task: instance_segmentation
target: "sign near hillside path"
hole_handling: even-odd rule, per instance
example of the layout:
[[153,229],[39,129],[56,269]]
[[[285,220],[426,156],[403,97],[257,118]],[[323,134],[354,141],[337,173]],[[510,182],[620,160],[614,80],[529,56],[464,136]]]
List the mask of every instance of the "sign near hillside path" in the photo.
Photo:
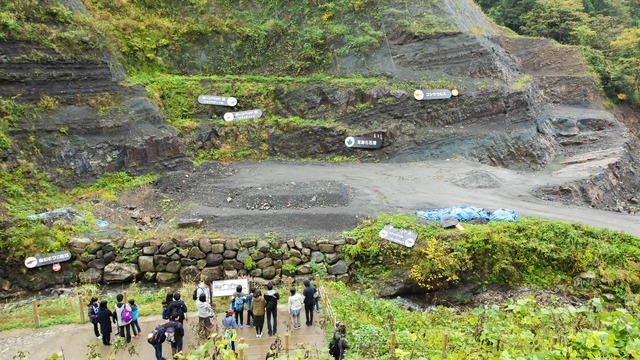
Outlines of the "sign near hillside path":
[[230,122],[236,120],[243,120],[259,118],[261,117],[263,113],[260,109],[253,109],[255,110],[251,110],[236,112],[229,112],[224,114],[224,120],[228,122]]
[[382,238],[390,241],[410,248],[414,246],[418,235],[415,231],[403,229],[397,229],[390,225],[385,225],[383,229],[379,232],[379,236]]
[[26,258],[24,263],[27,268],[33,268],[62,262],[67,261],[71,259],[71,253],[68,251],[61,251],[63,252],[58,252],[50,254],[34,256]]
[[419,101],[424,100],[431,100],[446,99],[451,98],[452,94],[451,90],[445,89],[438,89],[434,90],[418,90],[414,91],[414,98]]
[[381,148],[383,144],[383,139],[376,137],[347,137],[345,140],[345,146],[352,148],[362,148],[377,149]]
[[225,280],[216,281],[212,281],[213,297],[226,296],[231,296],[235,292],[238,285],[242,285],[242,292],[247,295],[249,291],[248,279],[244,278],[239,279]]
[[206,95],[201,95],[197,97],[200,104],[208,105],[227,106],[232,107],[237,105],[237,99],[233,97],[218,96]]

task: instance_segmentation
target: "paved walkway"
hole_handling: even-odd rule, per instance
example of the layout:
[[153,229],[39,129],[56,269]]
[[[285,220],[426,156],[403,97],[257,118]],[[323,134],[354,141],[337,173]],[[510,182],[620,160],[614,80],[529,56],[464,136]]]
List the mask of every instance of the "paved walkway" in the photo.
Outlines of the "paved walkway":
[[[101,340],[95,339],[92,324],[86,324],[53,326],[41,329],[22,329],[0,332],[0,360],[10,360],[19,351],[23,351],[29,360],[40,360],[62,351],[66,360],[86,360],[90,344],[97,344],[97,351],[105,360],[114,348],[103,346]],[[278,333],[281,337],[281,351],[285,351],[285,334],[289,334],[289,348],[292,353],[297,349],[312,348],[314,353],[326,352],[327,344],[325,338],[324,331],[320,323],[320,314],[314,313],[314,326],[304,326],[304,314],[301,315],[303,325],[302,329],[293,329],[290,317],[285,305],[279,303],[278,320]],[[149,360],[155,359],[153,348],[146,342],[146,336],[158,324],[165,322],[159,315],[139,318],[143,334],[137,339],[132,339],[131,344],[135,346],[136,354],[131,355],[126,351],[120,351],[115,355],[116,360],[142,359]],[[243,338],[248,347],[245,351],[244,360],[260,360],[264,359],[272,343],[276,342],[277,336],[268,336],[265,322],[262,338],[256,338],[255,327],[238,329],[238,339]],[[196,313],[189,313],[189,320],[185,322],[185,333],[184,350],[190,352],[198,347],[196,332],[198,322]],[[171,353],[170,347],[166,342],[163,346],[163,355],[168,358]],[[218,324],[221,320],[222,314],[218,314]]]

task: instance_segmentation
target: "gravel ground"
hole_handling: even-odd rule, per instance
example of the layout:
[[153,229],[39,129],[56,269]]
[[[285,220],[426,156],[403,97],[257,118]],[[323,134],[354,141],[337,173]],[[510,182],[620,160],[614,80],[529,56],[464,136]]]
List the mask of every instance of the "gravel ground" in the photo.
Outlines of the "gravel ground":
[[364,218],[375,216],[378,212],[412,213],[418,210],[464,205],[481,207],[491,211],[501,208],[513,209],[521,216],[532,216],[565,221],[572,221],[624,231],[640,236],[640,216],[596,210],[556,201],[543,200],[532,195],[538,187],[558,185],[577,179],[571,171],[539,172],[518,172],[461,160],[393,164],[349,163],[336,164],[283,162],[279,161],[249,162],[226,166],[213,162],[205,164],[192,171],[183,171],[166,174],[157,182],[156,193],[168,202],[180,204],[177,218],[203,218],[206,227],[226,234],[237,235],[273,233],[294,237],[334,237],[343,231],[352,229]]

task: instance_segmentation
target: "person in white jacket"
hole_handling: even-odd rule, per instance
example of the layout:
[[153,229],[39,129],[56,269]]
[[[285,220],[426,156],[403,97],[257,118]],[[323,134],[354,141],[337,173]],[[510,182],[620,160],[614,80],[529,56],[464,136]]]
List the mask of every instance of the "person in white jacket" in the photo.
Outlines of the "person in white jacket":
[[288,309],[292,318],[293,324],[294,329],[297,329],[301,327],[300,318],[300,313],[303,306],[303,297],[299,294],[297,294],[295,288],[291,288],[290,292],[291,296],[288,299]]
[[199,325],[198,332],[202,340],[203,339],[207,339],[212,330],[212,324],[215,324],[215,320],[213,319],[215,315],[211,306],[207,301],[206,293],[201,293],[196,303],[197,311],[198,309]]

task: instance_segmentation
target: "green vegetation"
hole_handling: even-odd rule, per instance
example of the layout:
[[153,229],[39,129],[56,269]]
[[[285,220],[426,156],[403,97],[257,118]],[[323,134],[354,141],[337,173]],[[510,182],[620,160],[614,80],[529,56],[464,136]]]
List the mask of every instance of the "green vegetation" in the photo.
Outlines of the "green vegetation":
[[[634,293],[640,291],[640,239],[624,233],[590,227],[578,224],[549,221],[533,218],[520,219],[514,222],[491,222],[485,225],[464,224],[465,231],[443,229],[436,225],[424,225],[413,216],[385,215],[366,222],[353,231],[347,232],[343,235],[357,239],[357,244],[345,246],[345,254],[356,262],[356,270],[363,281],[381,278],[380,274],[387,274],[398,267],[408,270],[410,279],[425,289],[442,289],[463,280],[472,280],[484,284],[498,284],[510,286],[559,287],[571,287],[574,278],[582,272],[593,271],[601,280],[600,289],[607,289],[622,298],[630,291]],[[418,240],[413,250],[389,242],[380,240],[378,234],[385,224],[390,224],[397,228],[409,229],[418,232]],[[583,295],[597,294],[598,283],[576,289]]]
[[106,29],[121,54],[127,71],[131,74],[171,73],[176,74],[259,74],[295,75],[321,72],[336,65],[336,57],[367,54],[383,45],[385,34],[383,14],[395,18],[399,25],[385,31],[412,31],[418,34],[430,34],[452,30],[452,26],[430,12],[430,7],[417,12],[405,4],[392,4],[388,1],[362,0],[340,0],[329,2],[310,0],[287,2],[276,0],[255,1],[238,6],[236,2],[221,0],[206,0],[177,3],[159,1],[84,0],[84,4],[102,29]]
[[591,67],[607,96],[614,101],[622,101],[640,104],[640,28],[640,2],[636,0],[528,0],[524,1],[504,0],[481,0],[477,1],[498,24],[506,26],[519,34],[551,38],[561,43],[582,46],[586,61]]
[[485,305],[471,310],[457,311],[442,306],[428,312],[409,311],[397,301],[376,299],[372,292],[354,292],[341,283],[334,283],[330,286],[332,306],[338,319],[347,324],[347,338],[350,345],[349,358],[380,359],[389,357],[389,337],[392,332],[396,334],[395,359],[442,359],[443,339],[447,333],[446,359],[601,359],[634,358],[638,355],[640,330],[638,297],[628,301],[623,308],[612,307],[599,298],[594,298],[581,306],[565,305],[552,296],[545,304],[537,302],[531,298],[514,299],[505,304]]
[[[4,208],[6,212],[0,213],[0,221],[10,221],[12,226],[8,227],[0,238],[0,246],[5,261],[9,262],[22,259],[35,253],[46,252],[53,252],[62,250],[70,237],[91,230],[95,219],[92,212],[93,203],[81,199],[95,198],[105,201],[117,201],[116,191],[121,191],[145,184],[156,178],[155,174],[133,178],[125,173],[106,174],[93,185],[79,187],[69,192],[61,193],[51,185],[43,174],[28,164],[23,164],[10,172],[0,170],[0,197],[5,198]],[[42,220],[30,220],[27,215],[40,213],[63,207],[72,208],[83,220],[77,219],[53,222]]]

